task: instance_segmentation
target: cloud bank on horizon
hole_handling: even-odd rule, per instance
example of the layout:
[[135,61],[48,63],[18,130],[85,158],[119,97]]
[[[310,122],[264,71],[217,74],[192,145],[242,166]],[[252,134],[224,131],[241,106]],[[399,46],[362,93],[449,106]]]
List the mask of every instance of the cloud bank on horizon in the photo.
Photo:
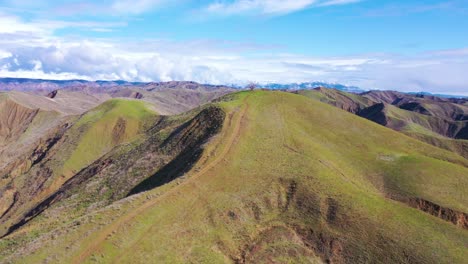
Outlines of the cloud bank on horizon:
[[468,4],[464,1],[406,1],[398,4],[393,1],[351,0],[297,0],[293,1],[267,0],[202,1],[184,0],[113,0],[97,1],[56,0],[50,1],[0,0],[0,77],[15,77],[61,79],[78,78],[92,80],[164,81],[187,80],[215,84],[243,84],[253,81],[263,83],[292,83],[314,81],[336,82],[368,89],[390,89],[404,91],[422,91],[468,95]]

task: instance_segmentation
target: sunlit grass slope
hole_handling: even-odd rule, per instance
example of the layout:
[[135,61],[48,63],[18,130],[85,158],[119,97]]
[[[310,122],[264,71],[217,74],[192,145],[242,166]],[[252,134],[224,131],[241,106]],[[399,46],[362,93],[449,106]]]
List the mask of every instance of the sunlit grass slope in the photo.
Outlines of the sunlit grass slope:
[[60,263],[98,262],[107,263],[221,263],[225,262],[254,263],[314,263],[319,262],[346,263],[464,263],[468,257],[468,231],[436,217],[388,198],[393,195],[421,198],[451,209],[467,212],[468,160],[456,155],[421,142],[328,105],[286,92],[241,92],[225,98],[229,101],[220,103],[228,117],[220,134],[210,142],[199,162],[184,178],[142,194],[130,197],[107,208],[79,219],[79,224],[61,228],[34,241],[35,249],[23,255],[11,256],[15,262],[33,263],[45,260]]
[[70,131],[70,133],[75,133],[79,134],[85,131],[82,135],[69,159],[65,162],[63,172],[67,175],[72,175],[107,152],[116,145],[124,142],[128,142],[135,139],[141,131],[143,125],[147,119],[155,115],[144,102],[139,101],[135,101],[120,99],[114,99],[108,101],[87,113],[78,121]]
[[14,178],[10,184],[18,193],[15,203],[2,220],[0,227],[0,234],[4,234],[9,227],[23,218],[25,213],[32,209],[39,203],[59,189],[64,183],[77,173],[109,151],[117,145],[135,140],[144,133],[144,126],[153,122],[152,117],[156,117],[156,113],[151,110],[150,106],[143,102],[119,99],[114,99],[106,102],[76,119],[70,121],[71,126],[57,144],[45,155],[43,163],[33,167],[22,174]]
[[421,106],[431,111],[426,114],[422,114],[418,112],[406,110],[390,104],[385,104],[381,109],[374,107],[374,112],[365,111],[366,108],[376,104],[371,99],[361,95],[340,91],[333,89],[323,89],[319,89],[298,91],[298,93],[312,99],[321,101],[372,120],[382,124],[385,122],[385,126],[401,132],[412,137],[441,148],[449,150],[468,158],[468,141],[461,139],[454,139],[458,129],[464,126],[464,121],[446,121],[447,116],[457,115],[462,115],[464,110],[461,105],[451,104],[447,102],[443,103],[425,102],[421,103]]

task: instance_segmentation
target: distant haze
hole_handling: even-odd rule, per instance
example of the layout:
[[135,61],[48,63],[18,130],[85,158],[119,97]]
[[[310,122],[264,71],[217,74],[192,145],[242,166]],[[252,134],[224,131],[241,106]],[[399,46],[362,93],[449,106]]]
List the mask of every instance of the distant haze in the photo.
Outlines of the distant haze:
[[434,93],[468,95],[468,33],[468,3],[460,0],[449,1],[441,0],[418,1],[308,0],[283,1],[277,0],[176,0],[144,0],[66,1],[32,1],[10,0],[0,2],[0,77],[103,80],[121,80],[142,82],[159,81],[194,81],[199,83],[244,85],[250,82],[283,84],[319,81],[359,87],[363,89],[380,89],[416,92],[423,91]]

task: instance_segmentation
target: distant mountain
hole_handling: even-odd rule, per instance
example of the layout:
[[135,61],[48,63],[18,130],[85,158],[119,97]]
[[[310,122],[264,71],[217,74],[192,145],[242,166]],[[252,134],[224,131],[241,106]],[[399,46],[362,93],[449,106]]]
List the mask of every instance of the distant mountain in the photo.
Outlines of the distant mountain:
[[166,88],[196,90],[200,89],[205,90],[229,89],[233,88],[231,86],[200,84],[195,82],[187,81],[154,82],[129,82],[121,80],[109,81],[105,81],[99,80],[95,81],[79,80],[51,80],[39,79],[17,78],[0,78],[0,91],[12,91],[33,92],[41,94],[46,94],[52,91],[62,89],[77,91],[85,90],[89,92],[107,92],[119,90],[123,87],[141,88],[148,91],[166,89]]
[[[201,84],[190,81],[149,82],[132,82],[121,80],[108,81],[102,80],[92,81],[76,79],[68,80],[54,80],[40,79],[18,78],[0,78],[0,91],[13,91],[32,92],[44,95],[55,90],[64,89],[75,91],[83,91],[95,93],[100,93],[117,92],[124,88],[128,88],[143,89],[148,91],[159,90],[168,88],[173,89],[204,90],[211,91],[221,89],[243,89],[244,86],[232,84],[224,85]],[[319,87],[360,94],[371,90],[359,88],[361,87],[344,85],[344,84],[313,81],[314,82],[292,83],[284,84],[278,83],[258,84],[257,87],[262,89],[281,90],[288,90],[293,91],[314,89]],[[419,97],[432,98],[452,98],[459,99],[468,98],[468,96],[464,96],[443,94],[434,94],[427,92],[408,92],[407,94]]]
[[468,96],[455,95],[441,94],[434,94],[427,92],[409,92],[408,94],[414,95],[418,97],[433,97],[450,98],[468,98]]
[[87,87],[112,87],[116,86],[137,85],[142,83],[135,83],[123,81],[98,81],[76,80],[49,80],[39,79],[17,78],[0,78],[0,91],[20,91],[49,92],[54,90],[72,87],[86,86]]
[[313,89],[319,87],[328,88],[332,88],[343,91],[357,93],[361,93],[366,91],[358,87],[352,86],[348,86],[341,84],[336,83],[316,82],[303,82],[305,83],[300,83],[282,84],[274,83],[259,85],[262,88],[276,90],[300,90]]

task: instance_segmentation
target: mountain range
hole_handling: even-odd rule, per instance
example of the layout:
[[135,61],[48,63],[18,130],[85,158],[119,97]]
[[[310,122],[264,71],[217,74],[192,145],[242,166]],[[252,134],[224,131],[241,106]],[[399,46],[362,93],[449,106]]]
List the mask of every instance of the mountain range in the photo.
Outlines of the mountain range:
[[271,90],[240,91],[226,86],[203,85],[192,82],[136,83],[62,81],[55,83],[22,80],[10,83],[0,95],[0,253],[0,263],[143,263],[154,262],[175,263],[465,263],[468,256],[468,100],[420,94],[413,95],[390,91],[350,92],[322,87],[287,91],[279,86]]

